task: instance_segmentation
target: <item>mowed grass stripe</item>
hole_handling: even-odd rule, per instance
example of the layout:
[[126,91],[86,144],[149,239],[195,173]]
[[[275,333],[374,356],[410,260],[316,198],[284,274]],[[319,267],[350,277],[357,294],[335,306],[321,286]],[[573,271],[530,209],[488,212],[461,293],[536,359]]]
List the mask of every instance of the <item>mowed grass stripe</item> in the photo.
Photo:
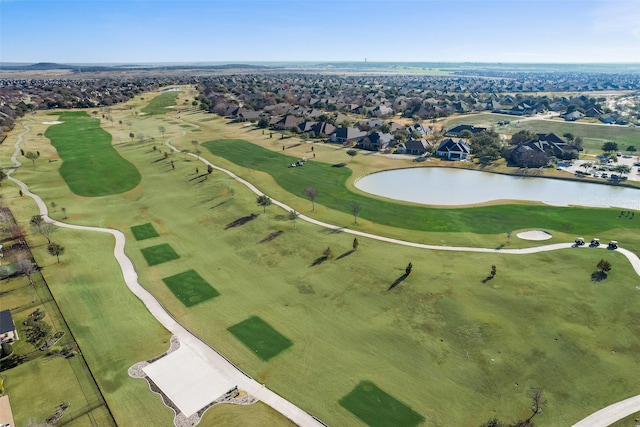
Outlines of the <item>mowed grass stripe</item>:
[[120,156],[111,144],[112,139],[111,135],[100,127],[100,120],[91,117],[85,112],[65,112],[60,114],[59,120],[65,123],[48,127],[44,135],[50,139],[63,161],[59,171],[72,192],[78,195],[88,197],[94,197],[118,194],[128,191],[136,187],[141,182],[141,175],[135,166]]
[[383,391],[370,381],[364,381],[359,384],[348,394],[339,401],[340,405],[351,412],[371,427],[404,426],[408,427],[418,425],[425,421],[424,417],[414,411],[409,407]]
[[252,316],[244,321],[230,327],[228,329],[233,335],[261,359],[266,361],[274,357],[286,349],[292,346],[292,342],[281,334],[267,323],[257,316]]
[[158,232],[155,229],[151,223],[147,223],[131,227],[131,230],[136,240],[143,240],[159,236]]
[[176,101],[179,91],[170,91],[172,92],[167,92],[160,95],[151,100],[151,101],[140,111],[146,115],[152,115],[163,114],[169,111],[167,107],[176,105]]
[[[270,174],[282,188],[299,197],[304,197],[303,190],[307,187],[314,187],[318,192],[316,203],[351,215],[351,201],[359,202],[361,209],[360,217],[379,224],[414,230],[436,232],[468,232],[480,234],[498,234],[520,229],[537,228],[568,233],[589,234],[622,227],[635,230],[640,229],[640,222],[620,223],[614,210],[601,208],[558,207],[524,204],[510,204],[465,208],[433,208],[406,205],[372,198],[350,191],[345,184],[352,172],[345,167],[337,168],[325,163],[309,161],[302,167],[288,168],[297,158],[271,151],[243,140],[215,140],[201,144],[213,154],[224,158],[240,166],[250,163],[250,167]],[[424,182],[424,186],[440,184]]]
[[165,243],[166,244],[162,244],[141,249],[141,251],[148,265],[152,266],[163,263],[180,258],[180,257],[174,250],[170,245]]
[[169,277],[163,278],[164,282],[171,291],[185,306],[190,307],[213,298],[220,295],[218,291],[214,288],[194,270],[189,270]]

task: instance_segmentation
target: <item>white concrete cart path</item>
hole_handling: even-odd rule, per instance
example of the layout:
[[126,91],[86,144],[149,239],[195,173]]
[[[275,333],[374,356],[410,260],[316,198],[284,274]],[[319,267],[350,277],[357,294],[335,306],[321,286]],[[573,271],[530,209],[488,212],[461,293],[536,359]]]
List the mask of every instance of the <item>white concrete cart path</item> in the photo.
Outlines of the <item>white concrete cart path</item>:
[[[215,367],[218,372],[225,376],[224,380],[231,380],[237,386],[278,411],[297,424],[303,426],[318,426],[323,425],[318,420],[249,377],[229,361],[212,348],[192,334],[169,315],[156,299],[137,282],[137,274],[131,260],[124,254],[125,238],[123,233],[117,230],[68,224],[49,219],[46,204],[39,196],[31,192],[23,182],[9,176],[10,180],[16,183],[24,193],[35,200],[44,219],[61,227],[113,234],[116,241],[114,255],[119,264],[128,287],[145,305],[161,324],[180,339],[181,345],[189,348],[194,357],[198,357]],[[562,243],[535,247],[515,249],[500,249],[428,245],[380,236],[349,229],[322,222],[300,214],[299,219],[330,229],[376,240],[418,248],[435,250],[513,254],[528,254],[569,248],[573,247],[573,243]],[[604,427],[635,412],[640,411],[640,395],[619,402],[593,414],[575,425],[581,427]],[[194,154],[189,154],[209,166],[226,174],[246,186],[257,195],[264,194],[252,184],[229,171],[219,167]],[[640,277],[640,259],[633,252],[619,247],[618,252],[622,253],[631,263],[636,272]],[[16,158],[23,135],[31,129],[25,125],[26,131],[19,134],[11,160],[18,167],[22,165]],[[287,205],[276,200],[271,200],[274,204],[288,211],[294,210]],[[176,152],[180,151],[170,143],[173,138],[166,141],[166,145]]]
[[[114,255],[120,266],[125,281],[129,289],[142,301],[153,316],[168,330],[179,339],[181,354],[187,359],[211,366],[223,378],[212,378],[225,386],[227,391],[235,385],[276,410],[298,425],[303,426],[322,426],[323,424],[304,411],[251,378],[212,348],[195,336],[185,328],[165,310],[163,306],[145,289],[137,281],[138,276],[132,262],[124,253],[125,235],[120,231],[111,229],[69,224],[57,221],[49,218],[46,204],[39,196],[29,191],[28,187],[22,182],[10,176],[13,171],[8,171],[9,179],[18,185],[24,194],[34,199],[44,220],[49,223],[65,228],[105,233],[111,234],[115,239]],[[179,400],[189,412],[198,410],[222,395],[217,393],[220,388],[215,387],[210,389],[198,390],[183,389],[183,397]],[[205,399],[199,397],[198,402],[207,401],[202,407],[196,409],[187,403],[194,393],[208,392],[213,392]],[[26,131],[19,135],[15,147],[15,151],[11,158],[17,169],[22,164],[17,159],[22,136],[31,129],[25,125]],[[198,384],[202,373],[195,372],[196,377],[187,378],[179,385],[184,387],[185,383]],[[194,373],[186,369],[183,373],[187,375]],[[180,369],[172,365],[170,369]],[[168,396],[173,393],[168,390]]]

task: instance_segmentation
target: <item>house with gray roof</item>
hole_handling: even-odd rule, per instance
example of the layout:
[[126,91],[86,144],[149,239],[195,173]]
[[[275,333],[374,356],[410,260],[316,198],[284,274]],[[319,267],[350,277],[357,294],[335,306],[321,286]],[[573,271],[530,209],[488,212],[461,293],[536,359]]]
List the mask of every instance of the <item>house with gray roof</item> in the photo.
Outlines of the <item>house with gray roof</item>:
[[4,310],[0,311],[0,343],[11,343],[19,339],[15,325],[11,313],[9,309]]
[[461,139],[457,140],[457,141],[451,138],[447,138],[442,141],[438,147],[436,151],[436,156],[450,160],[461,160],[468,159],[471,153],[471,148],[466,142]]

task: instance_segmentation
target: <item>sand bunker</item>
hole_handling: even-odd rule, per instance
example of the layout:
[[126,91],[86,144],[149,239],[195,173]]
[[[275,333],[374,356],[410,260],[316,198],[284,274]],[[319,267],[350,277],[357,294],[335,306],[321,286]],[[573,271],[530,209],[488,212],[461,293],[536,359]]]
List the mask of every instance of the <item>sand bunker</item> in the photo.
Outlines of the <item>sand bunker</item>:
[[539,230],[533,230],[529,231],[523,232],[517,234],[517,237],[521,239],[528,240],[536,241],[545,240],[552,238],[552,234],[545,231]]
[[52,121],[50,122],[42,122],[42,124],[49,125],[53,125],[65,123],[61,121]]

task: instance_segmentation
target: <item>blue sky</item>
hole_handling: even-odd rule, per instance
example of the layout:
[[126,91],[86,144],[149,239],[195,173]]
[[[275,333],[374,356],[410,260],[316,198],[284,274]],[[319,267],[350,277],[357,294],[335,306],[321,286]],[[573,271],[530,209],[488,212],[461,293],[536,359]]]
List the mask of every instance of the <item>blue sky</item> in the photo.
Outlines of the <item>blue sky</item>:
[[10,62],[109,63],[296,61],[410,61],[423,62],[454,61],[485,62],[640,62],[640,0],[232,0],[110,0],[70,0],[62,1],[0,0],[0,61]]

